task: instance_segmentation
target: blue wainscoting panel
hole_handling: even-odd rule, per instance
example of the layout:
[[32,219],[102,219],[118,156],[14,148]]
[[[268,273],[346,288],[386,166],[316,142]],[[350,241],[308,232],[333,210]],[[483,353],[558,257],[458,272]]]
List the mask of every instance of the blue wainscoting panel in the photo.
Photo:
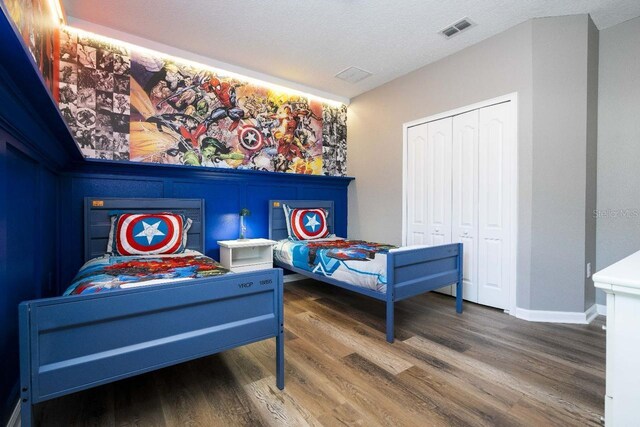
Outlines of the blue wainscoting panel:
[[6,262],[5,280],[0,280],[0,299],[3,303],[0,336],[2,367],[0,375],[0,386],[6,394],[6,390],[17,391],[18,353],[18,303],[36,296],[39,291],[36,286],[36,257],[38,253],[36,240],[39,234],[36,220],[38,199],[33,195],[39,195],[37,177],[38,163],[20,152],[11,145],[7,145],[5,156],[7,167],[6,173],[11,179],[3,183],[6,187],[7,204],[6,219],[7,226],[6,233],[6,258],[1,262]]
[[336,206],[335,229],[338,234],[347,236],[347,187],[353,178],[331,177],[214,169],[127,163],[101,162],[92,161],[76,164],[62,175],[61,198],[61,235],[60,244],[62,256],[60,260],[59,293],[63,292],[83,263],[82,250],[82,205],[84,197],[154,197],[177,198],[201,198],[205,200],[206,223],[205,246],[207,255],[219,260],[219,248],[216,241],[238,238],[239,233],[239,210],[246,206],[252,213],[247,219],[248,237],[268,237],[268,201],[274,199],[312,199],[333,200]]
[[250,196],[247,201],[246,206],[251,212],[251,216],[247,217],[246,221],[247,225],[247,233],[248,237],[264,237],[268,238],[269,234],[268,226],[268,222],[261,219],[269,217],[269,210],[268,201],[279,199],[293,199],[297,198],[298,188],[290,185],[279,185],[257,184],[248,184],[247,191]]
[[59,188],[58,175],[47,169],[41,167],[39,170],[40,197],[37,223],[39,227],[39,235],[34,244],[37,248],[37,253],[41,254],[39,261],[35,264],[39,267],[37,274],[39,278],[36,296],[39,298],[51,296],[57,296],[57,267],[59,259],[58,244],[58,237],[59,223],[58,211],[59,207],[58,200],[58,194]]
[[242,206],[244,193],[242,186],[242,182],[232,179],[228,181],[222,179],[214,180],[177,180],[173,182],[173,189],[169,197],[182,198],[192,198],[205,199],[205,216],[206,220],[205,245],[207,255],[219,260],[219,249],[216,243],[219,240],[226,240],[238,238],[239,219],[238,214]]
[[334,200],[334,211],[335,215],[334,222],[334,233],[340,237],[348,237],[347,232],[347,214],[348,204],[347,193],[335,187],[323,187],[315,185],[305,187],[303,191],[298,195],[298,199],[307,200]]
[[72,280],[82,264],[84,255],[83,218],[83,203],[84,197],[106,197],[149,198],[164,197],[163,192],[164,184],[162,180],[141,177],[135,178],[124,176],[113,176],[100,173],[101,174],[67,175],[63,176],[61,188],[61,216],[62,220],[60,226],[61,233],[60,248],[59,276],[57,293],[61,294]]
[[25,150],[25,145],[17,141],[0,126],[0,295],[0,358],[2,365],[0,372],[0,424],[4,423],[17,401],[18,391],[18,305],[21,301],[48,296],[57,291],[55,282],[57,267],[58,217],[57,191],[58,187],[58,176],[44,166],[42,161]]

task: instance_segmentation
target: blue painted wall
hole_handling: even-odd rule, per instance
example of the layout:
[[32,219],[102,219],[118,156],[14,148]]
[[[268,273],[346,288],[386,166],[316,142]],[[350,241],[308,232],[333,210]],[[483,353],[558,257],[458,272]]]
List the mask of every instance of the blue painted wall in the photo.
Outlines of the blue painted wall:
[[208,255],[218,259],[217,240],[237,238],[239,229],[238,211],[245,206],[253,212],[248,221],[248,237],[268,237],[268,199],[330,199],[336,203],[336,232],[344,236],[347,232],[347,186],[352,178],[295,175],[289,174],[127,163],[85,161],[80,154],[32,59],[4,13],[0,13],[0,58],[12,58],[0,64],[0,425],[5,424],[18,398],[18,350],[17,307],[20,301],[61,294],[83,262],[83,198],[87,196],[98,197],[177,197],[204,198],[206,202],[206,246]]

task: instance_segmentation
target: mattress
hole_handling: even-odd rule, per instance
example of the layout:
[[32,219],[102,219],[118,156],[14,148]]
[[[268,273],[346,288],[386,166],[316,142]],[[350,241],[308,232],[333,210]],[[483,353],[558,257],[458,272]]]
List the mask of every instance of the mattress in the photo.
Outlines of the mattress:
[[64,294],[69,295],[87,294],[159,284],[163,284],[222,275],[229,272],[212,259],[196,251],[188,250],[182,254],[176,255],[129,256],[115,256],[105,255],[91,260],[84,264]]
[[274,247],[274,259],[284,264],[302,269],[311,273],[324,276],[356,286],[384,293],[386,292],[387,276],[387,253],[396,247],[391,245],[334,237],[309,241],[280,240]]

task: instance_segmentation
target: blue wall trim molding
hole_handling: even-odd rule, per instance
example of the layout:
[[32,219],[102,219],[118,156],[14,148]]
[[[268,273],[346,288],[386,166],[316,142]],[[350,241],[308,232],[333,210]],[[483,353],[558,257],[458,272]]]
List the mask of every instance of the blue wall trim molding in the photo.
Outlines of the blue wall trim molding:
[[245,206],[252,211],[247,223],[249,237],[268,236],[268,201],[272,199],[308,199],[333,200],[335,204],[335,229],[337,234],[347,236],[347,188],[353,178],[179,166],[83,160],[76,145],[33,60],[3,9],[0,15],[0,57],[12,59],[0,63],[0,296],[0,359],[4,363],[0,372],[0,424],[6,423],[18,399],[18,303],[24,300],[59,295],[70,282],[83,261],[83,197],[121,197],[204,198],[206,205],[206,240],[207,254],[215,258],[219,255],[217,240],[237,238],[239,225],[238,211]]

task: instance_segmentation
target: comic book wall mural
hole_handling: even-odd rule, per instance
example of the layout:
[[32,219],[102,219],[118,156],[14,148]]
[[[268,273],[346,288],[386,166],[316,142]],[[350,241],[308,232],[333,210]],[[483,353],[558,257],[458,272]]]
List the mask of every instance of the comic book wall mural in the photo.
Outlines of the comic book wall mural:
[[329,105],[305,97],[281,93],[249,82],[216,74],[210,70],[196,68],[190,63],[142,50],[132,50],[65,28],[60,31],[60,71],[59,106],[83,154],[90,158],[198,166],[341,176],[346,174],[346,106]]
[[47,87],[52,94],[56,94],[54,90],[56,86],[55,69],[56,65],[55,54],[55,45],[57,30],[50,7],[47,0],[4,0],[7,11],[14,22],[23,39],[25,44],[32,55],[40,71]]

